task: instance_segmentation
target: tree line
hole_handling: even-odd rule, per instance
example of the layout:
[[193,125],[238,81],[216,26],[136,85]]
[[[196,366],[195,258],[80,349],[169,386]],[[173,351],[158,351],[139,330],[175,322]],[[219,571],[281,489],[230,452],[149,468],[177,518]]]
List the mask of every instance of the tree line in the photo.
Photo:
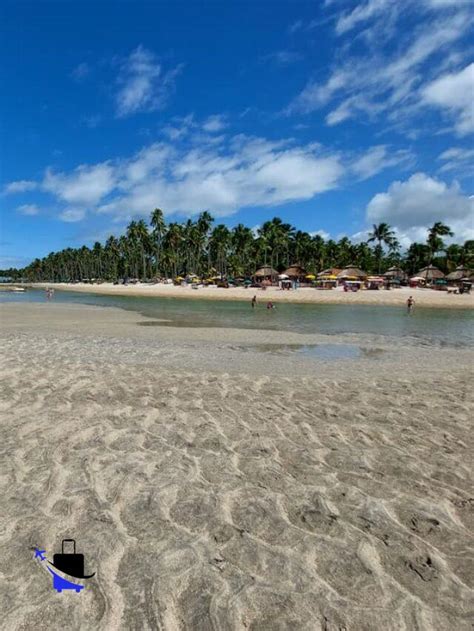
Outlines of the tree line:
[[472,266],[474,259],[474,241],[446,246],[442,237],[453,236],[451,229],[441,222],[437,222],[428,230],[426,243],[414,243],[403,253],[395,233],[387,223],[374,224],[365,242],[354,243],[347,237],[335,240],[299,230],[277,217],[265,222],[255,231],[240,223],[231,229],[223,224],[214,225],[214,220],[208,212],[203,212],[194,220],[166,223],[162,209],[155,209],[151,215],[149,225],[143,220],[132,220],[121,237],[110,236],[104,244],[97,242],[91,247],[67,248],[36,259],[23,269],[0,270],[0,276],[32,282],[67,282],[95,279],[114,281],[124,278],[148,279],[194,274],[200,277],[219,275],[226,277],[250,277],[259,267],[268,265],[280,272],[293,264],[299,264],[311,274],[332,267],[343,268],[352,264],[369,273],[382,273],[392,266],[399,266],[411,275],[432,262],[444,272],[452,271],[458,265]]

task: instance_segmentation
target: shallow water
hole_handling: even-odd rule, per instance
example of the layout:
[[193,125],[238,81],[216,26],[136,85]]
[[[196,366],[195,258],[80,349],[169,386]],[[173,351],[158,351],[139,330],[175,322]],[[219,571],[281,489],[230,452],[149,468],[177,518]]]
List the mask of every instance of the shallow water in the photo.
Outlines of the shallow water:
[[[137,312],[153,319],[147,326],[199,327],[227,327],[245,329],[263,329],[338,336],[346,334],[359,334],[400,338],[412,338],[417,344],[443,346],[462,346],[474,344],[474,318],[471,310],[461,309],[435,309],[418,307],[410,316],[403,307],[393,306],[307,304],[279,304],[275,310],[267,310],[263,304],[252,310],[248,301],[216,301],[180,298],[154,297],[110,296],[56,290],[53,301],[58,303],[81,304],[116,307]],[[24,293],[0,292],[0,302],[45,302],[44,290],[29,290]],[[327,352],[332,355],[340,351],[333,349]],[[356,352],[346,350],[346,354]]]

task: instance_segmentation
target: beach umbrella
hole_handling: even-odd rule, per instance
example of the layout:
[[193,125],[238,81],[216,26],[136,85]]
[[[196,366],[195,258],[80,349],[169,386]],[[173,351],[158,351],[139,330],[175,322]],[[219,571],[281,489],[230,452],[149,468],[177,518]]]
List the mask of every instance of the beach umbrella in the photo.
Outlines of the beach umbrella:
[[252,283],[252,281],[248,279],[247,278],[244,282],[245,285],[251,285]]
[[286,274],[279,274],[278,277],[280,280],[284,280],[289,278],[290,277]]
[[316,276],[312,274],[308,274],[304,277],[308,280],[313,280],[317,277]]

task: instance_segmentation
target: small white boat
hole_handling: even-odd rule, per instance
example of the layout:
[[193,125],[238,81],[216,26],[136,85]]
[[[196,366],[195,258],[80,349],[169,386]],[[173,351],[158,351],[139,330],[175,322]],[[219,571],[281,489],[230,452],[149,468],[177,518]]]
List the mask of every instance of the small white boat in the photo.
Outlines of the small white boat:
[[25,292],[26,290],[25,288],[21,287],[12,287],[11,286],[10,291],[15,292]]

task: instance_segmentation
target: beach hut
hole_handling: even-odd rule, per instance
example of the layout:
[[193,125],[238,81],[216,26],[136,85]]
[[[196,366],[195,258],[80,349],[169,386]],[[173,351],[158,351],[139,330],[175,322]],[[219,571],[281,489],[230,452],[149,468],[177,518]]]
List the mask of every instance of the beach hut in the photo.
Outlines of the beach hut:
[[343,269],[337,276],[338,281],[343,281],[347,280],[352,281],[363,281],[368,277],[367,273],[360,269],[356,267],[351,266]]
[[383,287],[385,281],[384,277],[380,276],[377,276],[373,275],[375,276],[368,276],[366,280],[366,284],[368,289],[373,290],[378,290]]
[[272,282],[276,282],[278,278],[278,272],[269,266],[263,266],[256,271],[254,275],[255,280],[260,282],[266,280],[268,280]]
[[445,277],[444,273],[436,267],[431,264],[419,271],[416,276],[425,280],[427,284],[429,284],[436,280],[440,279],[444,279]]
[[338,274],[342,271],[341,268],[328,268],[318,273],[317,276],[318,279],[324,279],[327,277],[332,277],[337,278]]
[[337,275],[341,272],[341,268],[329,268],[322,271],[317,274],[316,289],[334,289],[337,285]]
[[337,276],[337,282],[341,285],[343,285],[344,291],[356,291],[362,288],[363,284],[367,278],[367,273],[360,269],[351,265],[350,267],[344,268]]
[[384,275],[385,280],[393,281],[393,280],[402,282],[407,280],[407,275],[405,271],[397,266],[393,266],[387,270],[387,271]]
[[302,266],[298,265],[292,265],[284,271],[284,275],[285,275],[291,280],[300,282],[304,281],[307,274],[306,270]]
[[474,279],[474,271],[464,266],[458,266],[455,270],[447,275],[446,279],[450,284],[457,285],[461,284],[461,281],[465,280],[468,281]]

